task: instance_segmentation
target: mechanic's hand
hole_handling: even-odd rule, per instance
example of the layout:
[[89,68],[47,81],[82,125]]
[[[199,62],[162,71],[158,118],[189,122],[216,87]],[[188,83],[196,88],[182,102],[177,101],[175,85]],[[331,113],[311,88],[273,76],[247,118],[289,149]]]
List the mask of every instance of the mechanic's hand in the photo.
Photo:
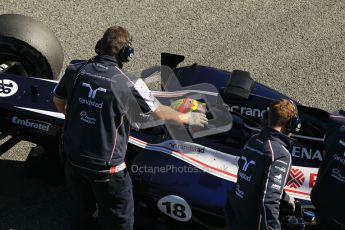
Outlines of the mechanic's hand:
[[288,204],[292,207],[293,213],[295,210],[295,201],[294,197],[290,196],[289,199]]
[[188,124],[192,126],[196,126],[203,127],[208,124],[208,120],[205,114],[204,113],[194,112],[189,112],[187,113],[188,119]]

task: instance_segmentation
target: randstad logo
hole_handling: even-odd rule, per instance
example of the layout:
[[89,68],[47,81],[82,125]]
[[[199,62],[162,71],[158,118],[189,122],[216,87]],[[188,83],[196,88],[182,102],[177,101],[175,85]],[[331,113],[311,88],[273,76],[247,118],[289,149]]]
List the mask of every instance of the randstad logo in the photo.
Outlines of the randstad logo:
[[235,111],[247,116],[261,118],[263,117],[263,113],[269,109],[263,110],[256,108],[244,107],[236,105],[232,105],[229,109],[232,113],[233,112]]
[[249,162],[245,156],[241,156],[241,160],[245,161],[244,162],[242,169],[242,170],[246,172],[248,169],[250,165],[256,166],[255,165],[255,161],[251,160]]
[[247,161],[249,160],[244,156],[240,156],[242,157],[239,159],[243,160],[244,163],[242,167],[242,168],[243,169],[238,171],[238,176],[244,180],[248,181],[249,182],[250,182],[252,177],[251,175],[247,175],[246,173],[250,165],[256,166],[255,165],[255,161],[251,160]]
[[83,86],[89,89],[89,92],[88,97],[93,99],[95,98],[98,91],[104,92],[105,93],[106,91],[107,90],[101,87],[96,88],[98,89],[93,90],[91,85],[87,83],[82,83],[82,87]]
[[91,85],[83,82],[82,85],[82,86],[87,88],[89,90],[88,97],[89,99],[79,98],[79,102],[83,104],[85,104],[89,106],[94,107],[101,109],[103,106],[103,101],[102,103],[98,103],[91,99],[95,99],[97,92],[101,92],[105,93],[106,91],[106,89],[101,87],[96,88],[98,89],[93,89]]

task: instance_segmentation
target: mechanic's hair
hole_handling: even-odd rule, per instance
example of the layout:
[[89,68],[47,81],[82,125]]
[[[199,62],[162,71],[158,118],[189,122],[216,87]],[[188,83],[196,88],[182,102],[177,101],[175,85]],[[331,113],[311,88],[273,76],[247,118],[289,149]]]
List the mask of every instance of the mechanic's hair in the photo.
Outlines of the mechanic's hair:
[[275,101],[274,101],[270,104],[268,114],[268,125],[271,127],[281,126],[285,126],[290,119],[294,116],[297,115],[297,110],[294,104],[290,100],[286,99],[280,99]]
[[121,49],[128,45],[131,41],[131,37],[128,31],[124,28],[120,26],[112,26],[106,30],[102,38],[97,43],[95,47],[95,52],[98,54],[104,54],[112,56],[115,56],[117,59]]

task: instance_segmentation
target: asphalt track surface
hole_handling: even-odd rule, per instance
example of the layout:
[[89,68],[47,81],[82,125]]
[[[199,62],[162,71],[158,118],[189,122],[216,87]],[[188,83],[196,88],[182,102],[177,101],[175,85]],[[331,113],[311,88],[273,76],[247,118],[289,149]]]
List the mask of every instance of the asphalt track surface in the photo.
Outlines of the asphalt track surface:
[[[197,63],[229,70],[240,69],[250,71],[254,79],[288,95],[305,105],[314,106],[330,111],[345,107],[345,39],[345,0],[322,0],[306,1],[243,0],[193,1],[181,0],[145,1],[141,0],[121,1],[100,0],[96,1],[86,0],[73,1],[51,0],[42,1],[32,0],[0,0],[0,14],[15,13],[30,16],[50,27],[62,44],[65,56],[64,65],[73,59],[86,59],[93,55],[93,47],[106,28],[113,25],[121,25],[128,28],[134,38],[135,59],[124,67],[130,71],[137,71],[149,66],[160,64],[160,52],[169,52],[186,55],[185,64]],[[39,179],[29,179],[24,176],[24,162],[32,144],[23,142],[0,158],[0,229],[64,229],[65,217],[62,201],[63,194],[61,186],[52,186]]]

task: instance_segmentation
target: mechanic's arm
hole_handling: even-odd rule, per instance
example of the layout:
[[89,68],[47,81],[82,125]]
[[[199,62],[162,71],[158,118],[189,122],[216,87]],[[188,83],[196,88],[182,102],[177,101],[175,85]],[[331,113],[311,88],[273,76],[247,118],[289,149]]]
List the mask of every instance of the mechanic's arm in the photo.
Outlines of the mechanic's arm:
[[291,159],[287,155],[276,159],[272,162],[270,167],[265,177],[264,184],[265,185],[264,190],[261,196],[261,200],[263,201],[263,208],[265,215],[262,220],[265,225],[267,229],[280,229],[281,227],[279,220],[279,212],[280,200],[282,199],[284,187],[289,174]]
[[170,107],[160,104],[157,108],[153,113],[158,119],[176,123],[184,125],[186,124],[204,127],[208,123],[208,119],[207,119],[205,114],[196,112],[182,113],[178,112]]
[[65,114],[66,114],[67,96],[68,97],[67,91],[68,85],[72,84],[71,83],[71,80],[74,75],[74,73],[68,66],[64,74],[57,85],[56,86],[53,91],[53,101],[58,111],[59,112]]
[[143,113],[147,113],[152,112],[155,117],[159,120],[162,120],[179,124],[187,124],[191,125],[204,127],[208,123],[208,119],[207,119],[205,114],[201,113],[194,112],[190,112],[185,114],[178,112],[168,106],[162,105],[152,94],[150,90],[142,79],[137,79],[134,85],[131,89],[131,93],[135,98],[136,101],[139,105]]
[[59,97],[53,96],[53,101],[58,111],[59,112],[65,114],[66,114],[66,106],[67,104],[66,100],[58,98]]

